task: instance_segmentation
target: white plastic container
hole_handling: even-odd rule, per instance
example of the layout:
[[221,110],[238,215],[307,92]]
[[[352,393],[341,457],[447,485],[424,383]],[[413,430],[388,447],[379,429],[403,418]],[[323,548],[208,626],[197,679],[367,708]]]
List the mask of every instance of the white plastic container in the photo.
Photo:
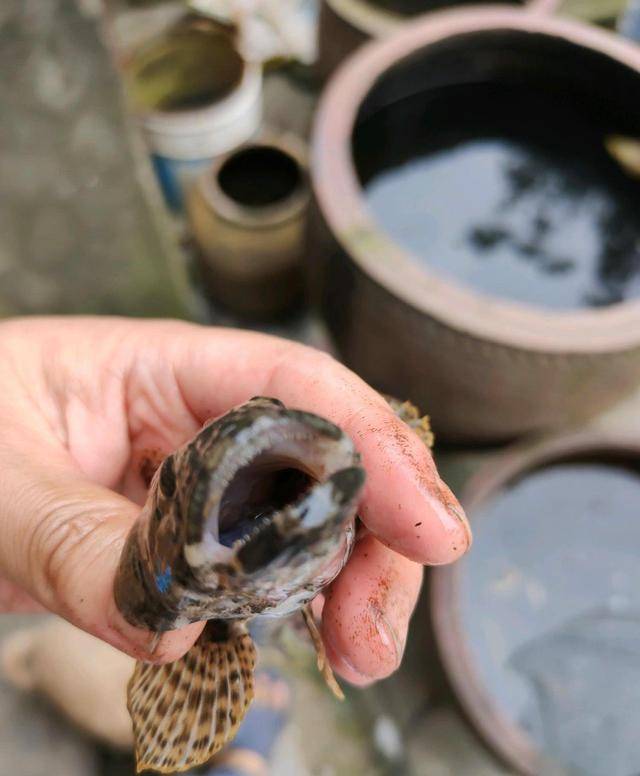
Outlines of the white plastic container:
[[217,157],[250,140],[259,129],[262,118],[262,71],[260,66],[244,61],[236,49],[231,38],[224,30],[207,22],[190,20],[181,22],[164,35],[152,41],[134,56],[128,69],[128,90],[141,128],[146,139],[167,204],[174,210],[182,209],[185,193],[192,180]]

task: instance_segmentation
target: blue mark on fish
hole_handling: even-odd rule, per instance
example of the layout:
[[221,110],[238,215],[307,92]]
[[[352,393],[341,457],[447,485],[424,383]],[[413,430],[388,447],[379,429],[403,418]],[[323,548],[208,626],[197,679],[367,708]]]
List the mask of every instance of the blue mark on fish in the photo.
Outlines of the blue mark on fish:
[[172,578],[172,571],[170,567],[167,567],[164,571],[156,574],[155,579],[156,586],[160,593],[163,594],[167,592],[170,586]]

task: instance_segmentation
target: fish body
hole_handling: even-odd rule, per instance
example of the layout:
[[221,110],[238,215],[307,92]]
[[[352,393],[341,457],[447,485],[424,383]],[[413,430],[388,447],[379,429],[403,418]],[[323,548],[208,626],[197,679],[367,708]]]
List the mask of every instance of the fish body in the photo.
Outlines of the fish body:
[[[255,649],[245,623],[255,616],[285,616],[303,608],[337,575],[347,561],[354,542],[356,511],[366,477],[353,443],[338,427],[314,414],[288,409],[276,399],[255,398],[205,426],[196,437],[164,460],[152,480],[147,501],[125,544],[113,592],[119,609],[130,623],[160,633],[197,621],[209,621],[194,647],[180,660],[166,666],[138,663],[129,686],[128,703],[133,722],[138,770],[177,771],[205,762],[233,737],[252,698]],[[311,617],[305,617],[319,652],[319,665],[331,687],[339,693]]]

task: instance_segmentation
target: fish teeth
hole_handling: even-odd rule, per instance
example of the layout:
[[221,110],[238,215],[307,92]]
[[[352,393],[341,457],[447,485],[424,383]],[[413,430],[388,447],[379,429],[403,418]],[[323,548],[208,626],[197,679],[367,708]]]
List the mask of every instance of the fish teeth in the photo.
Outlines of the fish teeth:
[[[227,451],[219,463],[214,475],[214,484],[210,491],[215,494],[209,514],[208,520],[217,522],[220,505],[225,492],[236,475],[244,468],[249,466],[262,454],[282,443],[301,443],[313,441],[314,435],[305,430],[287,431],[271,426],[265,429],[257,437],[248,437],[244,446],[237,444]],[[236,540],[229,550],[237,551],[258,534],[273,517],[272,513],[255,524],[250,533],[243,537]],[[238,436],[236,443],[241,440]]]
[[268,515],[261,516],[255,518],[255,524],[249,533],[234,542],[231,549],[235,551],[239,550],[258,534],[265,526],[272,522],[275,512]]

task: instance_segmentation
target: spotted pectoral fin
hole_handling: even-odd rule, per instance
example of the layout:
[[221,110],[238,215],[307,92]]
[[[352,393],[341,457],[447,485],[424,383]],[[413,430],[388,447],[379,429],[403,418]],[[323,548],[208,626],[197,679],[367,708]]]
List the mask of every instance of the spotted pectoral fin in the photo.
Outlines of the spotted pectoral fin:
[[429,415],[422,415],[419,409],[409,401],[402,402],[390,396],[386,395],[384,397],[390,405],[396,415],[408,425],[419,437],[427,447],[432,448],[434,443],[434,436],[431,427]]
[[328,659],[323,641],[311,609],[310,604],[301,609],[303,618],[310,635],[317,654],[317,661],[318,669],[322,675],[330,689],[336,698],[344,701],[344,695],[342,690],[336,679]]
[[206,762],[228,742],[233,739],[253,697],[253,673],[256,657],[255,647],[244,622],[210,621],[198,640],[185,656],[177,661],[162,666],[138,662],[128,686],[128,706],[133,724],[137,772],[149,769],[162,773],[182,771]]

